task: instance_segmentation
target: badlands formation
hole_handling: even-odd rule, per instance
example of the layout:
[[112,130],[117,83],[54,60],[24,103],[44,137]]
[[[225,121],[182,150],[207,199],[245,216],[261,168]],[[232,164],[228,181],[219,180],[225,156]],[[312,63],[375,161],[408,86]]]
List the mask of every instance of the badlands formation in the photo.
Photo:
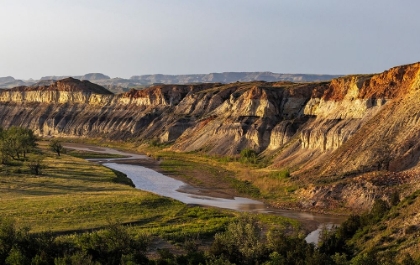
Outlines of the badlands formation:
[[141,90],[131,90],[125,93],[115,94],[96,84],[71,78],[50,82],[43,86],[22,86],[0,91],[0,127],[21,126],[30,128],[41,136],[84,137],[101,137],[114,140],[134,139],[148,141],[170,142],[172,150],[181,152],[198,151],[221,155],[235,155],[245,148],[251,148],[270,161],[270,167],[290,170],[293,180],[312,184],[304,185],[295,192],[301,207],[322,209],[333,208],[339,205],[351,208],[368,208],[376,197],[386,198],[398,186],[408,193],[418,188],[420,165],[420,62],[410,65],[398,66],[379,74],[346,76],[323,82],[300,83],[284,82],[262,82],[209,83],[186,85],[157,85]]

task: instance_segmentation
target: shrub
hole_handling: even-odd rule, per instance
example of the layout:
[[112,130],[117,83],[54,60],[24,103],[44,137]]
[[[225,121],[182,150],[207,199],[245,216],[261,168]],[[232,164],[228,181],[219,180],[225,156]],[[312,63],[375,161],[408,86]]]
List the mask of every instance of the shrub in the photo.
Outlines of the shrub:
[[36,157],[28,162],[28,166],[30,170],[31,173],[35,175],[41,175],[44,168],[46,168],[46,166],[47,165],[43,164],[43,157]]
[[277,171],[270,173],[269,177],[275,179],[279,179],[290,178],[290,173],[289,169],[282,169],[284,170]]
[[78,245],[87,255],[85,256],[91,256],[93,261],[103,264],[120,264],[123,259],[127,260],[129,259],[138,262],[147,260],[145,253],[150,239],[146,236],[142,236],[135,238],[129,234],[127,228],[118,223],[111,223],[105,230],[82,235],[78,241]]
[[258,259],[264,251],[264,247],[261,241],[260,234],[261,229],[256,218],[250,215],[243,215],[236,221],[229,224],[225,233],[217,233],[211,248],[211,253],[217,256],[227,256],[230,262],[238,264],[258,264]]
[[257,163],[257,155],[256,151],[253,150],[249,148],[244,148],[240,153],[240,161],[244,163]]
[[371,220],[375,222],[379,221],[389,210],[390,209],[388,203],[385,201],[380,199],[376,199],[374,203],[370,212],[371,218],[372,216]]

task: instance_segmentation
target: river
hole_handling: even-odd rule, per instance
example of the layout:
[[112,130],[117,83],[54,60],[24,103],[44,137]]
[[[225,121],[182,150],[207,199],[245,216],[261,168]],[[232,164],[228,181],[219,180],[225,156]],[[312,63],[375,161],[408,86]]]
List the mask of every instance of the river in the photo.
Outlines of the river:
[[274,214],[295,219],[307,224],[310,223],[316,229],[309,233],[305,239],[309,243],[317,243],[320,232],[324,226],[330,228],[341,223],[345,219],[339,216],[311,213],[292,210],[286,210],[271,208],[267,206],[262,202],[256,200],[240,197],[235,197],[231,199],[213,197],[194,194],[186,193],[189,189],[193,188],[184,182],[171,178],[151,169],[138,165],[128,164],[124,164],[123,161],[132,160],[145,160],[150,158],[144,155],[137,154],[120,151],[110,148],[80,144],[66,143],[65,148],[108,154],[113,154],[127,156],[124,158],[100,159],[88,159],[91,161],[100,163],[109,168],[125,173],[133,182],[136,188],[175,199],[187,204],[192,204],[222,208],[249,212]]

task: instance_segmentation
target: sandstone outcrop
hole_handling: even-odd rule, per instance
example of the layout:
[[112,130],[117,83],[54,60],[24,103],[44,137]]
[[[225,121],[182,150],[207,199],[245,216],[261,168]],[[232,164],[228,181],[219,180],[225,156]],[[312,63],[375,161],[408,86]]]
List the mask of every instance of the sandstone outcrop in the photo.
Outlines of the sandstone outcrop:
[[[303,205],[310,207],[326,207],[342,200],[352,207],[362,200],[368,205],[367,198],[373,198],[385,190],[375,179],[393,172],[402,178],[408,170],[414,179],[420,167],[420,62],[415,64],[396,67],[379,74],[345,76],[325,82],[305,83],[279,82],[238,82],[229,84],[211,83],[188,85],[158,85],[142,90],[131,90],[125,93],[114,94],[95,84],[70,78],[30,87],[18,87],[0,91],[0,126],[7,127],[14,125],[29,127],[40,135],[91,137],[104,137],[112,139],[124,139],[155,140],[172,143],[172,149],[176,151],[200,151],[223,155],[236,155],[244,148],[252,148],[263,156],[273,158],[272,167],[289,168],[296,179],[312,179],[316,186],[300,190]],[[366,174],[373,177],[368,187],[350,182],[358,177]],[[350,195],[354,191],[360,195],[362,190],[368,190],[362,199]],[[369,175],[373,172],[385,172],[378,175]]]

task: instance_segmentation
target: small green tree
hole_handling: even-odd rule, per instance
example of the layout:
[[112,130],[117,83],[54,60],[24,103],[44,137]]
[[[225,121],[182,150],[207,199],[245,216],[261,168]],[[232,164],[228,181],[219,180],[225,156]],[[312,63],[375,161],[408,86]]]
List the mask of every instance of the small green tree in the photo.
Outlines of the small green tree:
[[57,153],[58,157],[63,152],[64,148],[62,145],[61,141],[56,139],[53,139],[50,143],[49,145],[51,150]]
[[[6,136],[1,143],[0,149],[2,154],[5,158],[10,158],[14,160],[18,158],[19,158],[19,153],[17,152],[18,148],[17,149],[16,141],[10,137]],[[7,159],[2,159],[5,160],[9,160]]]
[[8,256],[5,261],[5,264],[9,265],[26,264],[30,264],[30,261],[19,248],[15,247],[13,247],[10,251]]
[[26,154],[32,151],[37,145],[36,141],[38,140],[31,129],[21,128],[19,131],[19,135],[20,149],[23,154],[23,157],[26,157]]
[[20,157],[26,158],[26,154],[30,152],[35,148],[37,144],[36,142],[37,140],[32,130],[26,128],[16,127],[12,127],[7,130],[0,130],[0,151],[3,157],[9,157],[15,160],[22,158]]
[[381,199],[377,199],[374,203],[370,212],[371,218],[371,220],[377,222],[388,212],[390,208],[387,202]]
[[4,164],[5,165],[9,163],[10,159],[9,153],[7,151],[3,141],[0,141],[0,156],[1,164]]
[[28,162],[28,166],[32,174],[37,175],[43,174],[42,173],[42,168],[43,170],[46,166],[42,163],[43,159],[43,157],[39,156],[32,159]]

